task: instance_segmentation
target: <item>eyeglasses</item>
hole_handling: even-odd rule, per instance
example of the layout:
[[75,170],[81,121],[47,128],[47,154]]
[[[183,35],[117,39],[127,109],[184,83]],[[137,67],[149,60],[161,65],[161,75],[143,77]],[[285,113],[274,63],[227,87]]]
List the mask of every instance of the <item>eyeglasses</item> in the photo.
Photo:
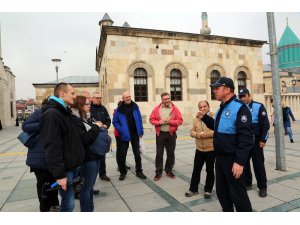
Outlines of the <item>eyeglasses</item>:
[[92,98],[98,99],[102,99],[102,97],[94,97]]
[[170,98],[164,98],[161,100],[170,100]]

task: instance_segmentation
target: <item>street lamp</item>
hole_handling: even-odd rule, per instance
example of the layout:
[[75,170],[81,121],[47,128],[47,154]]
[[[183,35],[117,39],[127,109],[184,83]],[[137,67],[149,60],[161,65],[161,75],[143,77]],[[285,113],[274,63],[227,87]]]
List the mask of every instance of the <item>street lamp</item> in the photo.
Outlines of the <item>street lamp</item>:
[[54,59],[50,60],[52,61],[55,67],[56,73],[56,80],[58,84],[58,68],[61,61],[61,59]]
[[293,79],[294,80],[291,80],[293,87],[293,91],[295,94],[295,87],[297,80]]

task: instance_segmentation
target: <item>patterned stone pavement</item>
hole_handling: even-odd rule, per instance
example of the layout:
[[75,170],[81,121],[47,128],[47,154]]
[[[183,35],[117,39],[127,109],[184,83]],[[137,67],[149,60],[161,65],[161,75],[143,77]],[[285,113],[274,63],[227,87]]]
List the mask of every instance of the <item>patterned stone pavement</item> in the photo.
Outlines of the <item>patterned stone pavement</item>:
[[[201,175],[200,194],[189,198],[185,197],[184,194],[188,189],[192,172],[195,147],[194,141],[189,135],[189,127],[181,127],[178,132],[178,136],[176,150],[176,161],[174,172],[176,179],[170,179],[164,175],[160,181],[156,182],[153,179],[155,172],[154,159],[155,161],[155,137],[153,129],[147,129],[144,136],[146,148],[146,152],[142,157],[142,163],[144,172],[148,179],[141,180],[135,176],[134,169],[134,158],[131,150],[128,151],[127,163],[132,167],[125,180],[121,181],[118,180],[119,174],[117,167],[115,156],[115,143],[113,143],[112,151],[107,154],[107,175],[111,178],[111,182],[107,182],[97,179],[95,189],[100,189],[100,194],[95,197],[95,212],[220,212],[221,208],[214,191],[211,199],[204,199],[203,194],[203,186],[205,178],[205,170],[204,168]],[[254,182],[253,188],[248,192],[254,211],[273,212],[300,212],[300,123],[296,122],[293,126],[294,136],[295,143],[289,143],[289,139],[285,135],[286,157],[287,171],[281,171],[275,170],[276,166],[275,146],[273,130],[270,131],[270,138],[265,149],[265,157],[268,181],[268,195],[265,199],[258,196],[258,190]],[[21,131],[21,127],[11,127],[0,131],[0,212],[39,212],[38,201],[35,186],[35,177],[29,170],[25,163],[27,150],[16,138]],[[79,201],[76,201],[76,206],[75,211],[80,212]]]

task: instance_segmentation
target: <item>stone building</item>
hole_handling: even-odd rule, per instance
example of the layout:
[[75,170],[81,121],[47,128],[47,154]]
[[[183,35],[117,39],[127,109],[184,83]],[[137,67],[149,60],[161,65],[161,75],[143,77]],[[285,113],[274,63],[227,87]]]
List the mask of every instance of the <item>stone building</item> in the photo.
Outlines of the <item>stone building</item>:
[[165,91],[170,93],[172,101],[178,106],[182,113],[186,124],[190,123],[198,110],[197,105],[199,101],[204,99],[209,101],[213,111],[219,106],[220,102],[215,100],[209,85],[221,76],[233,78],[236,88],[235,92],[244,87],[249,88],[257,101],[264,102],[262,50],[262,46],[266,41],[211,35],[211,30],[208,26],[208,20],[207,13],[202,13],[202,28],[198,34],[130,27],[126,21],[123,26],[113,26],[113,22],[106,13],[99,23],[100,29],[100,36],[99,45],[96,52],[96,69],[99,74],[100,88],[103,97],[103,101],[111,115],[124,91],[129,91],[133,100],[140,106],[144,123],[149,123],[149,116],[152,110],[160,101],[160,94]]
[[[99,80],[98,76],[70,76],[68,77],[62,78],[57,81],[60,82],[58,83],[63,82],[70,84],[74,87],[76,94],[78,94],[82,91],[89,91],[91,94],[96,91],[99,91]],[[36,95],[36,106],[39,108],[44,98],[48,97],[49,95],[53,95],[53,90],[57,83],[56,79],[55,81],[52,81],[44,83],[33,83],[32,85],[34,86]]]
[[3,61],[2,55],[1,36],[1,29],[0,32],[0,118],[1,124],[3,128],[15,125],[16,113],[16,104],[15,85],[15,76],[8,66],[5,65]]

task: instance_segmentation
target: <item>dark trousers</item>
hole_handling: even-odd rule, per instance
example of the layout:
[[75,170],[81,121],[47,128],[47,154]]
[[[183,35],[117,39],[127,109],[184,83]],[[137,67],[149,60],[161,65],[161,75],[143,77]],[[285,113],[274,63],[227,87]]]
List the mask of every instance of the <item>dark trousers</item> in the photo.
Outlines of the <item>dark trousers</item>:
[[[129,141],[122,141],[121,139],[117,138],[118,139],[119,139],[117,142],[118,147],[116,155],[117,159],[117,161],[120,171],[121,174],[127,174],[126,163],[127,152],[129,147]],[[136,167],[135,165],[136,172],[141,172],[142,170],[141,158],[139,148],[139,138],[137,134],[133,134],[132,136],[131,134],[131,144],[135,160],[135,161]]]
[[165,171],[167,172],[171,172],[174,166],[175,162],[175,154],[176,140],[177,136],[175,132],[172,136],[169,132],[160,132],[160,134],[156,136],[156,159],[155,157],[156,174],[162,175],[163,166],[163,162],[164,148],[166,148],[167,157],[165,165]]
[[99,165],[100,163],[99,170],[99,177],[107,175],[106,174],[106,155],[102,155],[104,156],[100,156]]
[[232,167],[234,162],[233,157],[229,156],[216,156],[216,162],[215,166],[216,170],[216,190],[218,199],[221,205],[224,212],[233,212],[234,210],[233,205],[237,212],[251,212],[252,208],[251,203],[248,196],[244,180],[244,176],[243,173],[239,179],[235,179],[232,172]]
[[257,185],[259,189],[267,188],[267,183],[266,172],[264,162],[265,161],[264,157],[264,153],[263,149],[259,147],[259,138],[255,138],[255,143],[254,147],[249,153],[249,155],[247,163],[244,169],[246,186],[251,186],[252,184],[252,176],[250,164],[250,159],[252,158],[253,167],[255,175],[257,181]]
[[58,194],[58,190],[55,190],[47,192],[47,198],[42,198],[42,190],[45,183],[53,184],[56,180],[53,177],[49,172],[48,170],[38,169],[34,169],[30,170],[33,171],[35,175],[37,180],[37,185],[36,183],[38,197],[40,205],[40,207],[39,207],[41,212],[47,212],[50,210],[51,206],[57,206],[59,205]]
[[195,154],[193,171],[189,190],[192,192],[198,192],[198,188],[200,181],[200,176],[203,165],[206,163],[206,173],[207,173],[205,185],[204,190],[206,192],[212,192],[213,187],[215,179],[214,169],[215,157],[215,152],[213,151],[207,152],[203,152],[196,149]]

